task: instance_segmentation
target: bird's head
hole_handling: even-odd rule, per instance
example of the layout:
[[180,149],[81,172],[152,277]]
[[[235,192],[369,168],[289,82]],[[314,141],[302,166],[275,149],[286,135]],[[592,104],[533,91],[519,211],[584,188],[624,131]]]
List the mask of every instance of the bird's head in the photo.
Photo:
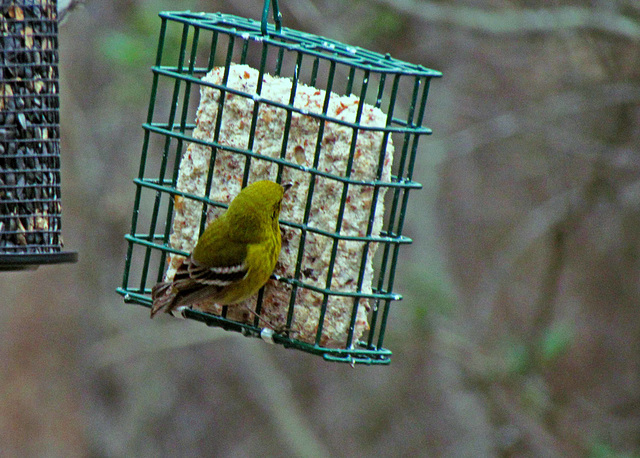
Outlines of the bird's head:
[[253,183],[242,189],[229,206],[226,217],[233,220],[233,226],[237,228],[249,239],[261,238],[265,234],[270,233],[268,229],[277,230],[279,234],[278,221],[283,197],[285,192],[290,188],[291,184],[282,185],[268,180],[264,180]]

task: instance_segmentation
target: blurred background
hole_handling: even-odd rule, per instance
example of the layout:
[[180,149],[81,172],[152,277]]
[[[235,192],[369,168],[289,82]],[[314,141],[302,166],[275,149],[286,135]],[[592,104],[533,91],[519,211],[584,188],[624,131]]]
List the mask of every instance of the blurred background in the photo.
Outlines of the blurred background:
[[426,123],[435,133],[421,140],[414,177],[425,189],[413,193],[404,231],[415,243],[401,251],[395,289],[405,297],[392,307],[385,345],[394,352],[391,366],[352,368],[201,325],[165,317],[149,322],[147,308],[124,304],[114,290],[121,282],[134,194],[133,177],[137,175],[159,26],[160,10],[218,11],[259,19],[263,1],[153,1],[91,1],[71,12],[60,29],[63,226],[65,249],[80,252],[78,264],[40,267],[36,272],[0,273],[0,455],[5,456],[479,456],[543,456],[640,457],[640,4],[635,0],[587,1],[498,0],[432,1],[404,0],[280,0],[284,25],[373,50],[444,72],[431,86]]

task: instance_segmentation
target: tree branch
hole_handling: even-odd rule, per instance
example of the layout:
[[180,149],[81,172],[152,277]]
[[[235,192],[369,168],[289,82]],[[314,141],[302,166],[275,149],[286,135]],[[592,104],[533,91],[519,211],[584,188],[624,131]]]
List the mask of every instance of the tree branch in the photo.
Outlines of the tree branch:
[[628,17],[603,8],[590,8],[569,6],[539,9],[505,9],[489,11],[481,8],[412,0],[373,0],[378,3],[393,10],[414,16],[429,22],[443,23],[484,33],[520,35],[532,33],[543,33],[586,29],[602,31],[633,40],[640,40],[640,23]]

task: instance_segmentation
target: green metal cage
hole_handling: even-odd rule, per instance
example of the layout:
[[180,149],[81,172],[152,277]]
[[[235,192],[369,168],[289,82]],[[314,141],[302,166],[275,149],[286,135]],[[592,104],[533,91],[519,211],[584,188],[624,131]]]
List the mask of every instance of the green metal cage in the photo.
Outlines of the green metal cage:
[[[279,168],[278,181],[284,168],[295,168],[308,174],[310,182],[319,177],[337,181],[343,186],[338,220],[335,232],[322,231],[308,224],[309,207],[312,203],[313,185],[305,202],[305,220],[301,223],[281,220],[281,226],[293,227],[301,233],[300,252],[304,247],[307,233],[321,233],[335,241],[325,289],[301,281],[302,255],[298,256],[294,277],[276,279],[292,286],[291,309],[297,291],[307,287],[324,296],[315,343],[303,342],[290,337],[287,332],[272,334],[271,339],[277,344],[322,356],[327,360],[355,364],[388,364],[392,353],[383,346],[390,305],[402,297],[393,290],[399,247],[412,241],[402,233],[410,191],[422,187],[412,179],[419,138],[432,132],[423,125],[430,80],[442,74],[433,70],[329,39],[282,27],[277,1],[266,0],[262,22],[220,13],[160,12],[161,24],[147,120],[143,125],[144,139],[138,178],[133,179],[136,186],[131,232],[125,236],[128,246],[122,286],[116,289],[126,302],[151,307],[150,288],[164,277],[167,254],[189,255],[169,246],[175,195],[201,202],[203,207],[200,234],[204,230],[207,205],[224,206],[209,199],[210,177],[205,195],[193,195],[177,189],[178,169],[187,145],[196,141],[212,149],[210,168],[214,167],[215,151],[224,150],[246,158],[243,186],[246,182],[253,159],[272,161]],[[390,181],[381,180],[381,169],[375,180],[363,181],[351,178],[349,167],[344,175],[336,175],[320,169],[316,157],[313,167],[303,167],[282,157],[265,157],[249,143],[246,148],[233,148],[216,138],[205,141],[193,137],[199,87],[212,86],[221,93],[250,97],[256,106],[251,128],[255,129],[257,106],[270,103],[290,114],[302,112],[292,104],[281,104],[255,94],[250,96],[226,85],[203,82],[202,77],[215,67],[224,67],[226,76],[231,64],[249,64],[259,70],[260,81],[265,74],[292,79],[292,101],[296,85],[302,83],[332,93],[352,95],[386,113],[386,125],[375,129],[361,123],[361,109],[353,123],[336,120],[327,114],[326,102],[322,113],[301,113],[316,118],[321,127],[327,122],[341,122],[356,131],[376,129],[386,138],[393,138],[396,152]],[[381,233],[372,233],[371,221],[363,237],[346,236],[340,232],[349,186],[371,186],[376,194],[386,187],[384,223]],[[357,292],[347,292],[331,289],[331,279],[338,242],[345,239],[379,246],[374,260],[362,259]],[[342,348],[324,347],[320,340],[328,297],[334,295],[347,296],[354,301],[348,338]],[[265,336],[258,320],[250,324],[233,321],[227,317],[186,309],[183,316],[210,325],[256,337]],[[363,299],[373,304],[368,314],[369,330],[359,339],[353,333],[357,307]],[[374,275],[371,293],[365,293],[360,289],[366,262],[374,262]],[[258,295],[256,312],[260,311],[262,291]],[[275,24],[267,22],[271,6]],[[286,123],[283,142],[287,139],[290,126]],[[320,127],[317,145],[321,144],[323,131]],[[220,97],[219,104],[223,108],[225,97]],[[289,309],[289,321],[294,314]]]

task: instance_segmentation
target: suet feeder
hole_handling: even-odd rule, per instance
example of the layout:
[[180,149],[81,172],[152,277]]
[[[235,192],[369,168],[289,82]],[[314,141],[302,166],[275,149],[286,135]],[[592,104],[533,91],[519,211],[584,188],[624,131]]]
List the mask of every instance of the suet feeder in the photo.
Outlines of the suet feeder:
[[2,31],[0,61],[0,270],[14,270],[35,269],[40,265],[73,262],[77,261],[77,253],[62,251],[61,227],[59,105],[58,78],[58,35],[56,1],[17,1],[4,1],[0,9],[0,27]]
[[[432,132],[423,124],[430,81],[441,73],[341,42],[282,27],[277,1],[266,0],[261,22],[220,13],[162,12],[159,39],[147,121],[143,124],[144,138],[136,192],[122,287],[117,289],[127,302],[151,307],[151,288],[174,273],[176,263],[187,256],[204,227],[246,184],[261,179],[295,183],[285,197],[280,218],[284,245],[273,278],[248,304],[260,317],[239,315],[234,304],[212,312],[194,308],[183,311],[185,317],[315,354],[328,360],[357,364],[389,364],[391,352],[382,345],[391,304],[402,297],[393,290],[399,249],[412,241],[402,234],[410,190],[422,188],[412,177],[419,138]],[[270,7],[275,24],[268,23]]]

